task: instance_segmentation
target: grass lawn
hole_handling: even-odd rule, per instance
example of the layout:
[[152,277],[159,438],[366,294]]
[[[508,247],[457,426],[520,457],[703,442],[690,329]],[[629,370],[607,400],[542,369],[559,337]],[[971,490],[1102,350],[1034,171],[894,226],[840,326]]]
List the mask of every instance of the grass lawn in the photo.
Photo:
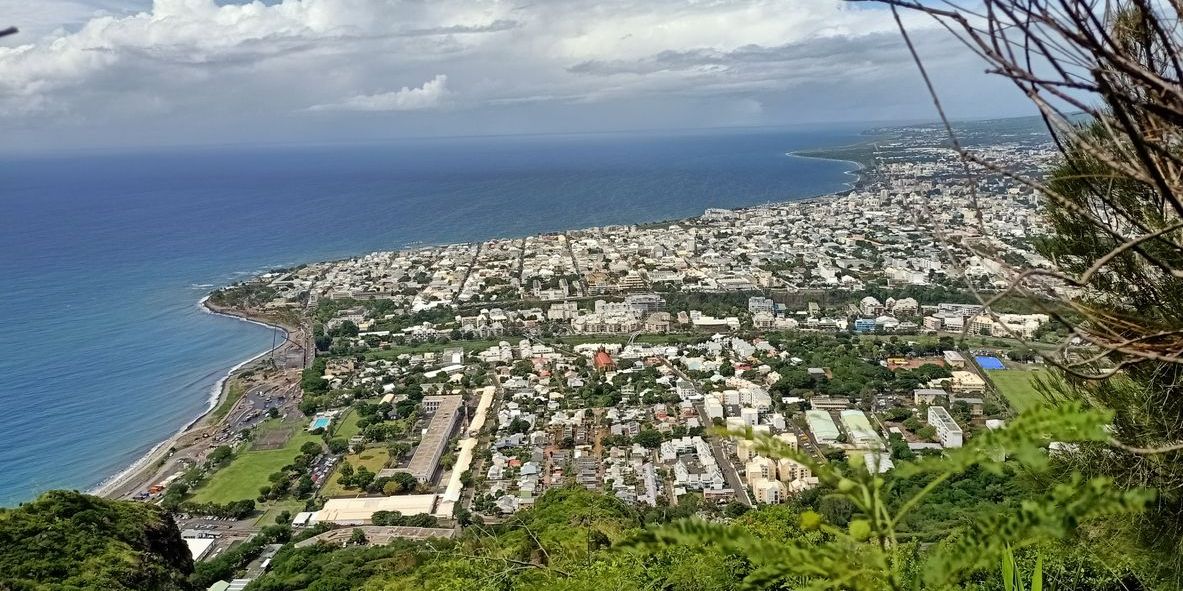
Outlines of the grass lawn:
[[228,414],[231,409],[245,393],[246,389],[239,379],[232,379],[229,383],[227,396],[211,413],[212,418],[220,420]]
[[267,505],[259,507],[265,512],[256,520],[255,525],[261,527],[275,524],[275,517],[286,510],[294,516],[297,513],[304,510],[305,505],[304,501],[290,499],[270,502]]
[[348,439],[358,434],[360,430],[358,426],[358,421],[361,415],[353,409],[349,409],[334,429],[332,436],[334,438],[343,438]]
[[993,370],[986,373],[1006,400],[1018,413],[1043,402],[1042,396],[1035,390],[1033,382],[1035,378],[1044,374],[1046,370],[1039,369],[1035,370]]
[[[370,471],[376,473],[384,467],[388,459],[389,454],[387,449],[383,448],[364,449],[361,454],[349,454],[343,457],[342,462],[349,462],[356,469],[364,466]],[[340,462],[337,469],[330,477],[320,493],[321,496],[330,497],[355,496],[361,492],[357,489],[347,490],[338,483]]]
[[[277,449],[260,450],[252,449],[239,453],[228,466],[214,473],[212,477],[194,492],[192,499],[197,502],[211,502],[224,503],[257,497],[262,486],[269,484],[268,477],[292,461],[300,452],[300,447],[308,441],[321,442],[320,438],[298,428],[285,445]],[[268,432],[285,427],[278,421],[269,420],[259,427],[256,434],[257,438]]]

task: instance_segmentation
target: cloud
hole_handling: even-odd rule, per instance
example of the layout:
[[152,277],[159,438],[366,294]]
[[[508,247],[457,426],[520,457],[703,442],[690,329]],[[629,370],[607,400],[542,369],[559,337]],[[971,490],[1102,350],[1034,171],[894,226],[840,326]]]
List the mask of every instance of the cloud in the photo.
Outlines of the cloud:
[[450,94],[446,86],[448,76],[440,74],[417,88],[403,87],[397,91],[378,94],[353,96],[339,103],[309,107],[311,111],[413,111],[439,108]]
[[[728,124],[742,115],[749,123],[781,124],[833,118],[870,120],[890,116],[920,117],[932,110],[889,14],[879,7],[834,0],[735,0],[723,3],[688,0],[431,0],[154,0],[135,11],[114,0],[38,0],[47,20],[0,47],[0,130],[19,143],[53,145],[117,136],[127,142],[321,139],[373,135],[534,132],[624,128],[639,125],[690,126]],[[931,73],[965,97],[946,104],[954,114],[1001,107],[971,56],[925,18],[904,13],[921,53],[933,59]],[[375,84],[384,80],[428,82],[394,91]],[[379,122],[361,112],[391,112]]]

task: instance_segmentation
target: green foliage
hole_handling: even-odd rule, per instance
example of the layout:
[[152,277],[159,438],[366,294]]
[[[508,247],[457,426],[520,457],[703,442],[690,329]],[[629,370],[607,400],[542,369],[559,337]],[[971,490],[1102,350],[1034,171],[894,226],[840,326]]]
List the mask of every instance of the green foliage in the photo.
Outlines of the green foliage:
[[137,503],[110,501],[74,492],[50,491],[34,501],[10,510],[0,510],[0,590],[137,591],[145,590],[180,591],[194,589],[186,579],[195,567],[173,519],[157,506]]
[[[1007,546],[1002,559],[1002,578],[1004,591],[1027,591],[1026,579],[1023,575],[1011,548]],[[1037,560],[1030,578],[1030,591],[1042,591],[1043,579],[1042,568],[1043,562],[1041,556]]]
[[800,513],[800,529],[817,533],[821,538],[801,537],[773,544],[740,527],[690,519],[644,532],[632,544],[642,550],[681,544],[712,544],[747,558],[754,568],[743,580],[747,588],[760,589],[790,584],[812,589],[954,589],[999,560],[1008,546],[1023,547],[1063,539],[1074,534],[1081,523],[1100,516],[1133,514],[1141,510],[1153,495],[1143,491],[1120,491],[1108,479],[1075,477],[1040,494],[1030,495],[1007,511],[965,515],[965,523],[947,528],[943,541],[924,548],[907,534],[907,519],[941,487],[972,470],[999,476],[1011,467],[1033,473],[1047,471],[1049,461],[1045,446],[1052,441],[1082,442],[1105,441],[1108,416],[1073,405],[1035,409],[1016,417],[1006,429],[980,433],[966,447],[952,450],[944,457],[929,457],[902,463],[888,475],[870,474],[860,466],[821,462],[770,436],[739,434],[755,440],[755,449],[772,457],[787,457],[803,463],[853,509],[846,524],[811,510]]
[[233,578],[234,573],[245,566],[260,554],[265,546],[272,543],[283,543],[291,539],[291,530],[285,525],[276,525],[266,527],[258,534],[246,541],[232,547],[211,559],[198,563],[190,579],[193,586],[198,589],[204,589],[211,585],[219,580]]

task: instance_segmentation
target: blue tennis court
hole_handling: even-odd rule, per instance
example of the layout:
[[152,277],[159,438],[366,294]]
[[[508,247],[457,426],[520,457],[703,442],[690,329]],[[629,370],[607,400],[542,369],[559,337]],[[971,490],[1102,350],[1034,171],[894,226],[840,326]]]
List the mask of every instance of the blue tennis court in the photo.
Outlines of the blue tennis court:
[[975,360],[980,367],[985,370],[996,370],[1005,369],[1005,367],[1001,360],[992,356],[975,356]]

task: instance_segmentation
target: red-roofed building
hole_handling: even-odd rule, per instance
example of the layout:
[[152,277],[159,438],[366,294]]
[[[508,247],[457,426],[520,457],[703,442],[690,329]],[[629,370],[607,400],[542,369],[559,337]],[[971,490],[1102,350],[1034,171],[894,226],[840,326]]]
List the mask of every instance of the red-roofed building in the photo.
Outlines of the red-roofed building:
[[605,350],[601,349],[596,352],[593,359],[594,365],[597,370],[606,370],[615,368],[615,362]]

